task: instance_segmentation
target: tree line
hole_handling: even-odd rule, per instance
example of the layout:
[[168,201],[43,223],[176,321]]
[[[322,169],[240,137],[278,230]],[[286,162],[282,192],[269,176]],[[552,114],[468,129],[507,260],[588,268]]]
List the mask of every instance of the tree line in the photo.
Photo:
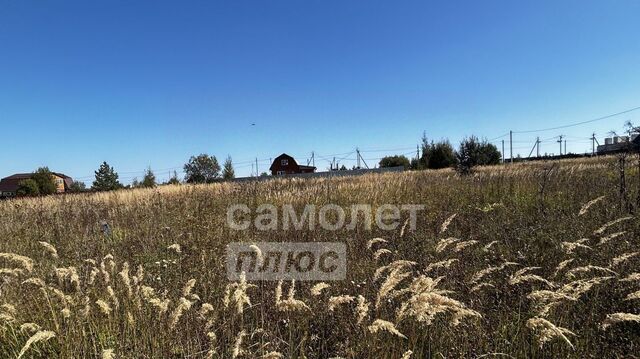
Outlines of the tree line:
[[[410,159],[403,155],[387,156],[381,159],[379,163],[379,167],[391,167],[402,166],[406,169],[420,170],[429,169],[456,168],[459,173],[464,174],[469,173],[473,167],[480,165],[492,165],[500,163],[501,155],[496,146],[483,139],[481,140],[474,136],[464,138],[455,150],[447,138],[437,142],[431,141],[423,134],[420,147],[420,156]],[[115,169],[104,161],[94,173],[94,181],[89,189],[83,182],[75,181],[67,188],[67,192],[107,191],[130,188],[153,188],[159,185],[189,183],[195,184],[208,183],[236,178],[232,158],[228,155],[221,167],[216,157],[205,153],[190,157],[183,167],[185,175],[182,181],[175,170],[167,181],[160,184],[151,168],[146,169],[141,179],[134,178],[129,186],[122,184]],[[46,167],[41,167],[34,171],[31,177],[20,182],[16,195],[25,196],[36,196],[53,194],[58,192],[53,173]],[[348,170],[343,165],[341,170]]]
[[437,142],[431,141],[423,134],[420,147],[420,156],[410,159],[403,155],[386,156],[381,159],[379,163],[379,167],[391,167],[402,166],[406,169],[420,170],[429,169],[455,168],[460,174],[468,174],[475,166],[482,165],[492,165],[499,164],[501,160],[501,155],[496,146],[490,143],[485,139],[482,140],[475,136],[466,137],[460,143],[456,151],[448,139],[444,139]]
[[[114,168],[104,161],[94,173],[94,180],[90,188],[86,187],[85,183],[80,181],[73,181],[66,191],[73,193],[89,191],[107,191],[130,188],[153,188],[159,185],[190,183],[211,183],[222,180],[235,179],[235,173],[231,157],[227,157],[221,167],[216,157],[206,154],[201,154],[196,156],[192,156],[183,168],[185,174],[184,181],[180,180],[176,171],[168,180],[162,183],[158,183],[155,174],[150,167],[146,169],[141,180],[134,178],[130,185],[125,185],[120,182],[119,175]],[[20,196],[39,196],[57,193],[57,187],[54,174],[46,167],[40,167],[32,173],[31,177],[20,182],[16,194]]]

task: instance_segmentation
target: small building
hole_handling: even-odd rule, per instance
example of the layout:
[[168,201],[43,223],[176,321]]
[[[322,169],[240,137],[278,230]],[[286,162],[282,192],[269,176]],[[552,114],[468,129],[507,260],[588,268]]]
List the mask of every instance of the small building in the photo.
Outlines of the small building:
[[316,167],[312,166],[300,165],[296,162],[294,158],[284,153],[275,158],[269,169],[273,176],[292,174],[311,173],[315,173]]
[[[25,180],[30,179],[33,175],[33,173],[24,173],[20,174],[15,174],[11,176],[0,179],[0,197],[12,197],[16,196],[20,183]],[[59,173],[52,172],[57,189],[57,193],[62,193],[67,192],[73,182],[72,178],[63,174]]]
[[637,134],[632,134],[631,137],[625,136],[615,136],[611,138],[605,138],[604,144],[597,147],[598,154],[605,154],[612,153],[621,152],[629,150],[637,150],[640,146],[640,136]]

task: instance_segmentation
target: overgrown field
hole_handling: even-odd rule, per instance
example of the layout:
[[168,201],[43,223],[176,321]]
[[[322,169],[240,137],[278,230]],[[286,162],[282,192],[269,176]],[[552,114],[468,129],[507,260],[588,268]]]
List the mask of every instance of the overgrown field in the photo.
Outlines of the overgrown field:
[[[143,358],[393,358],[550,357],[593,358],[629,357],[640,352],[640,226],[633,209],[639,177],[635,165],[626,169],[626,196],[632,206],[620,202],[620,170],[615,158],[479,168],[472,176],[460,177],[449,170],[310,180],[277,180],[254,183],[227,183],[197,186],[170,186],[157,189],[0,201],[0,352],[2,358]],[[344,241],[348,250],[347,280],[331,282],[270,282],[228,283],[225,270],[225,245],[235,241]],[[366,230],[363,225],[338,231],[313,230],[235,231],[226,226],[226,208],[241,202],[252,208],[264,203],[302,208],[306,204],[336,204],[348,208],[353,204],[423,204],[415,230]],[[110,233],[103,233],[104,222],[110,227]]]

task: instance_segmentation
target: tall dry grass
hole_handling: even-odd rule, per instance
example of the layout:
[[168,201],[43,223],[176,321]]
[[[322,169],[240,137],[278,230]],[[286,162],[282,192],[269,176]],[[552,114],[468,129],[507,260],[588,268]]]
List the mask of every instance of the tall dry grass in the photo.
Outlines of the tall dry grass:
[[[162,188],[2,201],[0,207],[0,357],[73,358],[403,358],[512,356],[517,357],[624,357],[634,354],[640,346],[638,220],[619,204],[615,160],[605,158],[561,161],[548,173],[548,162],[478,169],[472,176],[460,177],[450,170],[328,179],[285,179],[254,183],[226,183],[197,186],[170,186]],[[345,241],[348,251],[347,280],[337,282],[227,282],[225,271],[225,245],[234,241]],[[402,224],[396,231],[366,230],[363,223],[354,229],[329,232],[321,230],[231,231],[225,224],[227,206],[242,202],[254,208],[264,203],[302,208],[305,204],[371,205],[416,203],[425,205],[414,231]],[[638,178],[634,168],[628,168],[628,178]],[[102,232],[106,222],[111,232]]]

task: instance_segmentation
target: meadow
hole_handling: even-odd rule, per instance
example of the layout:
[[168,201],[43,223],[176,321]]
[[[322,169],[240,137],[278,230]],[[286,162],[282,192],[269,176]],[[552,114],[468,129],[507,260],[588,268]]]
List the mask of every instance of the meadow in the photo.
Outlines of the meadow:
[[[459,176],[452,170],[428,171],[317,179],[282,179],[259,182],[164,186],[157,188],[0,201],[0,358],[510,358],[586,358],[629,357],[640,351],[640,228],[635,211],[638,183],[637,167],[630,162],[625,170],[624,201],[621,197],[619,162],[613,157],[481,167],[471,175]],[[227,228],[226,208],[239,202],[254,208],[261,204],[291,204],[298,209],[307,204],[335,204],[346,207],[355,204],[423,204],[426,209],[419,214],[416,230],[367,230],[364,226],[336,231],[312,230],[238,231]],[[327,282],[228,282],[225,270],[225,246],[236,241],[251,243],[261,241],[341,241],[347,244],[347,280]]]

